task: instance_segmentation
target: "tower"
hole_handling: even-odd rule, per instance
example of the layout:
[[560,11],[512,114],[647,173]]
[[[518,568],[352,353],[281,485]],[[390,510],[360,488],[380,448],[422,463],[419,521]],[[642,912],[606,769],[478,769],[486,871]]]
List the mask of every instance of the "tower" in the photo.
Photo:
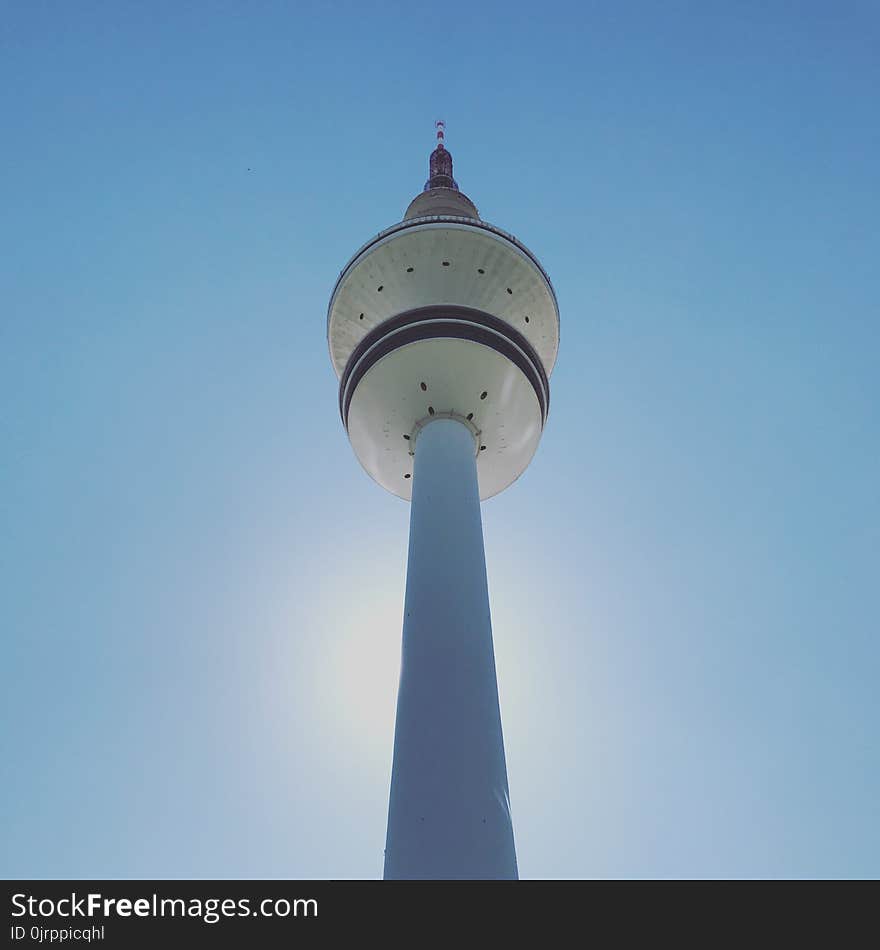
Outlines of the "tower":
[[537,447],[549,411],[549,377],[559,348],[559,314],[552,284],[535,256],[513,236],[484,221],[454,180],[452,156],[445,147],[443,122],[437,122],[437,146],[430,156],[428,182],[407,208],[403,220],[379,233],[358,251],[339,275],[328,308],[328,344],[339,384],[339,409],[354,452],[364,469],[382,487],[411,503],[402,652],[385,857],[385,878],[517,878],[517,871],[497,688],[482,531],[480,503],[505,489],[526,469]]

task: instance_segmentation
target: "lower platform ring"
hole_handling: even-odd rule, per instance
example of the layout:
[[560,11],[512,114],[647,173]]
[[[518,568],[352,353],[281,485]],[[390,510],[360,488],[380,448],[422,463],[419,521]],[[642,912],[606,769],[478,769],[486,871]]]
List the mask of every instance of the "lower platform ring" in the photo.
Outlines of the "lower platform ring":
[[358,383],[380,359],[397,349],[415,342],[433,339],[460,339],[490,347],[509,359],[522,371],[533,387],[541,409],[542,424],[546,420],[549,409],[549,384],[542,363],[528,341],[506,322],[484,312],[470,308],[447,305],[435,305],[405,312],[385,321],[367,334],[352,354],[340,379],[339,399],[341,419],[347,430],[350,405]]

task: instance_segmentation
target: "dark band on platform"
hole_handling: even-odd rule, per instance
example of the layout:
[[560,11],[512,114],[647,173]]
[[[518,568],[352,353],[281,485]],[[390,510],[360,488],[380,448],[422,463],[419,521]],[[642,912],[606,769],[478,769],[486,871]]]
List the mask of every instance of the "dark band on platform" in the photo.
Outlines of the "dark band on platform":
[[342,420],[347,429],[349,408],[355,390],[360,380],[379,359],[401,347],[417,341],[438,338],[448,338],[468,340],[491,348],[503,355],[520,368],[533,387],[540,406],[542,423],[546,420],[549,404],[549,385],[543,365],[535,350],[524,336],[507,322],[478,309],[449,305],[434,305],[404,312],[383,322],[368,332],[355,348],[350,357],[340,380],[339,398]]

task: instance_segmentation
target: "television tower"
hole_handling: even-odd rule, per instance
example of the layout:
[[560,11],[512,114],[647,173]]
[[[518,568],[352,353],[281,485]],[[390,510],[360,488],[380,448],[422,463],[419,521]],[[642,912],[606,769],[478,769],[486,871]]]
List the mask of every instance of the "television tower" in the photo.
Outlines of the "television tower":
[[411,503],[402,651],[384,868],[385,879],[436,879],[517,878],[517,869],[496,677],[479,502],[504,490],[526,469],[537,447],[549,409],[549,377],[559,348],[559,310],[550,280],[535,256],[513,236],[484,221],[454,180],[452,157],[444,143],[445,124],[437,122],[437,145],[429,158],[429,180],[407,209],[403,219],[367,242],[346,265],[335,284],[328,310],[328,347],[339,381],[339,408],[354,452],[367,473],[382,487]]

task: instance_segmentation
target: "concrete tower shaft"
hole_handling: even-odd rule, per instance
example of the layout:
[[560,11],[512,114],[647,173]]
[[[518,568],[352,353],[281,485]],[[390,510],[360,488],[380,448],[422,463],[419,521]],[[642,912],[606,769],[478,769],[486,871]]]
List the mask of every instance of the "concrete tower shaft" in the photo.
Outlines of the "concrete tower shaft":
[[453,419],[435,420],[418,435],[411,517],[401,668],[385,856],[385,878],[517,878],[517,870],[497,687],[473,439],[468,429]]

